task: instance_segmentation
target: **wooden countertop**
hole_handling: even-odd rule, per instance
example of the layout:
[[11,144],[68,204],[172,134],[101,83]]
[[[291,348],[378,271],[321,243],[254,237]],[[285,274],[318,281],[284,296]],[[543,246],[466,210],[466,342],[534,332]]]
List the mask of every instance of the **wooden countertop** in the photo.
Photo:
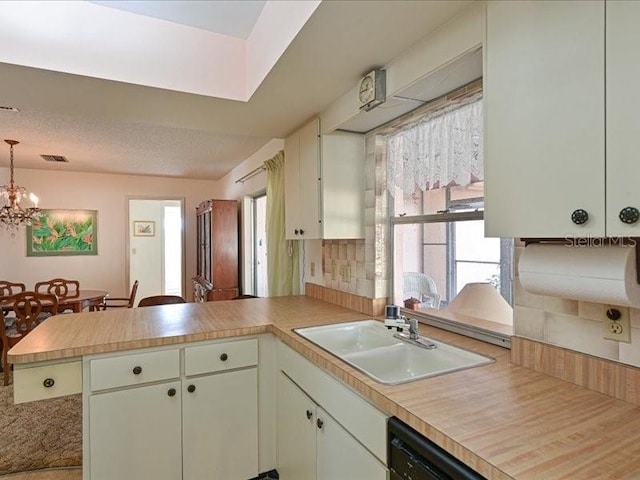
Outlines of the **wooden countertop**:
[[243,335],[273,333],[291,347],[359,392],[382,410],[401,419],[490,479],[640,479],[640,407],[510,363],[508,350],[424,325],[420,326],[420,334],[493,356],[497,361],[492,364],[396,386],[381,385],[292,332],[291,328],[364,319],[363,314],[307,297],[299,296],[194,304],[184,304],[77,314],[58,315],[47,320],[9,352],[9,361],[20,364],[76,357],[85,355]]

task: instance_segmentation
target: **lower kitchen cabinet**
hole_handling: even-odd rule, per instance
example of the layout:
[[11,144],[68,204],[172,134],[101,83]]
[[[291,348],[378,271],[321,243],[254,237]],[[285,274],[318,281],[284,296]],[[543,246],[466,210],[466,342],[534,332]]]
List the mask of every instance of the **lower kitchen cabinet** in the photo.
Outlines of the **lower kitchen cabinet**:
[[315,424],[316,418],[316,404],[305,394],[287,377],[281,372],[278,379],[277,393],[277,441],[276,446],[278,471],[281,479],[312,480],[316,478],[316,428]]
[[89,429],[85,443],[85,480],[110,480],[128,478],[138,480],[245,480],[258,476],[258,354],[257,339],[244,339],[236,341],[219,342],[169,349],[146,350],[135,353],[98,357],[86,360],[85,379],[92,390],[85,395],[85,427]]
[[156,385],[144,386],[94,395],[89,398],[90,420],[91,480],[135,479],[172,480],[181,478],[182,453],[181,442],[182,442],[180,381],[175,381]]
[[281,372],[278,381],[277,436],[277,459],[278,471],[282,480],[335,480],[339,479],[360,480],[387,480],[387,468],[322,408],[318,405],[285,375]]
[[280,373],[278,384],[277,456],[278,472],[282,480],[335,480],[339,479],[360,480],[387,480],[387,469],[325,411],[321,408],[291,381],[284,373]]
[[213,479],[228,480],[236,479],[245,480],[258,476],[258,450],[257,371],[256,367],[244,370],[236,371],[192,379],[183,381],[183,411],[182,415],[183,427],[183,480]]

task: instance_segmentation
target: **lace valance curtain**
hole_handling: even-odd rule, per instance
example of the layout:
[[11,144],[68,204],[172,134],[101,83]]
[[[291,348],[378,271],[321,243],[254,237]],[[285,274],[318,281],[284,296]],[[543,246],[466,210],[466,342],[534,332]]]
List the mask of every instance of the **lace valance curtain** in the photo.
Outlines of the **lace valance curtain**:
[[471,183],[484,180],[483,158],[482,99],[479,95],[469,99],[465,104],[452,106],[427,115],[415,123],[386,137],[387,147],[388,188],[392,196],[398,187],[406,194],[411,194],[417,190],[424,191],[453,185],[465,186]]

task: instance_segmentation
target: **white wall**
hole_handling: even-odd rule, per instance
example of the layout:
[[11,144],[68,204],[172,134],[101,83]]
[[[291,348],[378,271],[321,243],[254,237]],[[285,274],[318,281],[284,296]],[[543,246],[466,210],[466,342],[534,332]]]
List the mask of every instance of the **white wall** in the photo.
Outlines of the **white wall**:
[[[98,256],[42,257],[26,257],[26,241],[24,231],[20,231],[13,239],[5,232],[0,230],[0,279],[22,282],[31,287],[38,281],[59,277],[78,279],[82,287],[108,290],[112,296],[128,296],[130,288],[126,284],[126,238],[128,234],[126,220],[127,196],[172,197],[185,197],[185,233],[187,298],[191,298],[189,290],[190,279],[196,274],[195,208],[202,200],[214,198],[225,198],[218,182],[154,177],[59,172],[39,170],[19,170],[15,172],[17,182],[39,195],[41,208],[87,209],[98,210]],[[9,175],[8,168],[0,168],[0,179],[6,179]]]

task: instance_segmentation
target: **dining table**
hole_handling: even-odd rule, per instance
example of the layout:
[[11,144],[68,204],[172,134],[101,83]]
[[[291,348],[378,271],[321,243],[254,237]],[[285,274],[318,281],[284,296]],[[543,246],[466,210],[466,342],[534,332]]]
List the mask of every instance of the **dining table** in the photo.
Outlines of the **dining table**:
[[58,311],[71,310],[75,313],[79,313],[88,308],[92,310],[103,304],[105,299],[108,295],[108,292],[103,290],[96,290],[80,289],[66,296],[58,296]]

